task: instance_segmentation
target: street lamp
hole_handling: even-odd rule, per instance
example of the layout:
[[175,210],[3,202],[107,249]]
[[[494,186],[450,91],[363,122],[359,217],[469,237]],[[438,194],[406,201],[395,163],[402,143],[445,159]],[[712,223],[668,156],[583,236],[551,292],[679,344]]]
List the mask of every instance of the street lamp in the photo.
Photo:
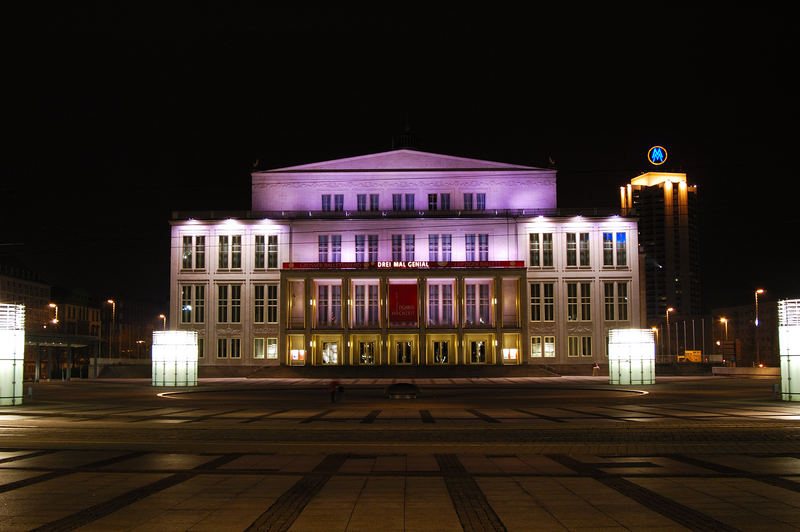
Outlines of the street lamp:
[[166,330],[166,318],[165,314],[159,314],[158,318],[162,319],[163,323],[163,327],[162,330]]
[[669,320],[669,316],[670,312],[674,312],[676,310],[672,307],[668,307],[666,310],[666,326],[667,346],[668,356],[671,356],[671,348]]
[[48,307],[54,309],[54,319],[50,320],[52,324],[56,325],[59,323],[58,316],[58,305],[54,303],[49,303]]
[[758,303],[758,298],[759,294],[765,293],[765,289],[757,289],[754,294],[755,298],[755,322],[754,320],[755,330],[756,358],[756,364],[760,366],[760,352],[759,343],[758,328],[759,324]]
[[725,332],[725,339],[727,342],[728,338],[728,322],[727,318],[723,317],[721,317],[720,320],[720,322],[724,324]]
[[651,326],[651,331],[653,331],[655,339],[655,346],[656,354],[658,351],[658,327],[654,326],[652,328]]
[[115,327],[115,317],[116,311],[115,313],[116,303],[114,299],[108,299],[106,303],[112,305],[112,322],[111,329],[109,335],[109,357],[113,356],[112,355],[113,347],[113,335]]

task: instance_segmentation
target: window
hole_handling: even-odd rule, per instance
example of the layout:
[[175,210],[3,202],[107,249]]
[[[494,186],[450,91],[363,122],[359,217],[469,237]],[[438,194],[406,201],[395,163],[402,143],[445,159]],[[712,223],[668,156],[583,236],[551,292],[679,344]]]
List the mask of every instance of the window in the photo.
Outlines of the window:
[[219,269],[241,269],[241,235],[219,236],[218,265]]
[[231,358],[241,358],[241,338],[231,338],[230,341],[230,350],[229,350]]
[[393,234],[391,238],[392,238],[392,261],[402,261],[402,235]]
[[411,235],[405,235],[405,261],[415,261],[415,235]]
[[[181,307],[180,311],[181,319],[181,323],[204,323],[205,297],[205,285],[183,285],[181,288]],[[194,293],[194,299],[191,298]]]
[[553,267],[553,237],[552,233],[532,233],[529,235],[530,245],[530,260],[529,265],[532,267]]
[[266,359],[278,359],[278,338],[266,338]]
[[483,261],[488,261],[489,254],[488,251],[489,245],[489,241],[488,234],[479,234],[478,239],[479,249],[478,260]]
[[269,235],[267,239],[268,244],[267,247],[267,268],[274,269],[278,267],[278,235]]
[[334,210],[337,211],[343,211],[344,195],[340,194],[336,194],[335,196],[334,194]]
[[532,336],[531,339],[531,358],[537,358],[542,357],[542,336]]
[[379,292],[377,284],[363,284],[359,283],[354,285],[354,299],[353,322],[354,326],[359,327],[376,327],[379,325],[378,320],[379,313],[378,308],[378,294]]
[[266,267],[272,269],[277,268],[278,257],[277,256],[277,235],[255,235],[254,260],[254,268],[258,269],[262,269]]
[[465,282],[465,325],[470,326],[487,326],[491,325],[490,306],[490,281],[468,281]]
[[254,268],[259,269],[263,269],[265,266],[266,248],[265,239],[265,235],[255,235],[254,260]]
[[463,197],[464,199],[464,210],[473,210],[473,194],[471,193],[464,193]]
[[414,210],[414,194],[405,194],[405,210],[410,211],[410,210]]
[[451,245],[452,238],[450,234],[441,234],[441,249],[442,253],[441,260],[444,261],[451,261],[451,257],[452,243]]
[[355,235],[355,262],[365,262],[365,251],[366,235]]
[[320,327],[341,327],[341,285],[318,284],[317,289],[317,325]]
[[475,261],[475,234],[465,234],[465,261]]
[[591,321],[591,283],[580,283],[581,311],[581,321]]
[[544,357],[555,357],[555,336],[544,336]]
[[607,321],[628,321],[628,286],[627,282],[604,282],[604,319]]
[[440,195],[441,203],[441,210],[446,210],[444,211],[450,210],[450,194],[448,193],[444,193]]
[[228,358],[228,339],[224,338],[217,338],[217,358]]
[[277,359],[277,338],[254,338],[253,351],[253,359],[264,359],[266,354],[266,359]]
[[267,323],[278,323],[278,284],[270,284],[266,286],[266,313]]
[[531,321],[554,321],[554,283],[530,283],[531,295]]
[[205,236],[184,236],[183,239],[182,262],[182,269],[205,269]]
[[575,357],[581,356],[585,357],[592,357],[592,336],[568,336],[568,357]]
[[265,285],[254,285],[254,310],[253,319],[254,323],[264,323],[265,315]]
[[331,235],[331,262],[341,262],[341,235]]
[[402,209],[402,195],[400,194],[393,194],[392,197],[392,207],[394,211],[398,211]]
[[[591,321],[591,283],[567,283],[567,321]],[[580,319],[579,316],[579,309],[580,311]]]
[[432,210],[433,211],[437,210],[437,200],[438,196],[434,193],[435,194],[428,194],[428,210]]
[[608,232],[603,232],[603,267],[625,267],[627,264],[626,232],[620,232],[614,233]]
[[327,194],[325,194],[321,196],[321,207],[322,211],[330,211],[331,209],[331,195]]
[[453,281],[435,282],[428,280],[428,326],[453,326]]
[[218,285],[218,304],[217,323],[240,323],[241,319],[241,285]]
[[204,358],[205,351],[204,346],[204,338],[199,337],[197,340],[198,354],[198,358]]
[[589,233],[566,233],[567,253],[567,267],[590,267],[589,240]]
[[486,197],[485,193],[477,193],[476,196],[477,206],[477,210],[481,211],[485,210],[486,206]]
[[357,210],[360,211],[366,211],[367,209],[367,195],[365,194],[357,194]]
[[318,235],[318,258],[319,262],[328,262],[328,235]]
[[378,235],[368,235],[368,262],[378,262]]
[[435,234],[429,234],[429,250],[428,261],[438,261],[439,235]]
[[370,197],[370,210],[373,211],[378,211],[379,209],[379,194],[370,194],[369,199]]

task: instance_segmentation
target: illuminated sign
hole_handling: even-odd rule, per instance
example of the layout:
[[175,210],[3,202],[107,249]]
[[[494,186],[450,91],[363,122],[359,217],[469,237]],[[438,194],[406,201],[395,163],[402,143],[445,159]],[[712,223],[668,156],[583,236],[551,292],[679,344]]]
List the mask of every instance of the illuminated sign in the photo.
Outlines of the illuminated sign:
[[391,270],[414,269],[439,269],[462,268],[521,268],[525,267],[524,261],[378,261],[376,262],[283,262],[283,269],[290,270],[365,270],[380,269]]
[[666,161],[667,157],[667,153],[666,149],[661,146],[652,146],[648,152],[648,159],[651,164],[656,165],[661,165]]

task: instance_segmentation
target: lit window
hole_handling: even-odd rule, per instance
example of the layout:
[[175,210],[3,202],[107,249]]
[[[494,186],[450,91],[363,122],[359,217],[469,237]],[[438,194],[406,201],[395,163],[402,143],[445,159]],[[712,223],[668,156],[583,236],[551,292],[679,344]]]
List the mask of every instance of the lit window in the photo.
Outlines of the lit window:
[[623,267],[627,265],[627,255],[626,232],[620,232],[614,233],[608,232],[603,232],[603,267]]
[[454,322],[453,315],[453,281],[449,281],[435,282],[429,279],[428,284],[428,326],[452,326]]
[[530,251],[530,260],[529,265],[532,267],[553,267],[553,237],[552,233],[529,233]]
[[278,338],[266,338],[266,359],[278,359]]
[[465,280],[465,326],[491,326],[492,324],[490,309],[491,285],[491,281],[475,281]]
[[184,236],[183,239],[182,265],[182,269],[205,269],[205,236]]
[[429,253],[428,257],[429,261],[438,261],[439,235],[435,234],[429,234]]
[[253,359],[261,359],[265,358],[265,338],[254,338],[253,349]]

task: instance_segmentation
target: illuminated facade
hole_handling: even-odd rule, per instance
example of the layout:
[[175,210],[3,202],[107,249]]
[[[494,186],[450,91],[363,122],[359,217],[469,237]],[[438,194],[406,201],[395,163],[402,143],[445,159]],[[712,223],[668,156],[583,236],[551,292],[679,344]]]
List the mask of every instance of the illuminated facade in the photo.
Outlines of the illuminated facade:
[[587,364],[607,358],[607,331],[641,325],[638,243],[635,220],[616,216],[566,216],[556,209],[556,173],[550,170],[405,150],[252,173],[253,211],[229,217],[210,214],[178,215],[172,222],[170,327],[198,332],[199,366],[325,365],[407,365],[412,366],[530,364]]
[[687,184],[686,174],[670,172],[647,172],[635,178],[626,186],[620,188],[622,215],[638,218],[639,227],[639,243],[643,248],[645,256],[644,264],[646,284],[646,319],[651,325],[664,320],[667,308],[676,309],[672,318],[679,316],[687,317],[702,315],[697,209],[697,186]]

